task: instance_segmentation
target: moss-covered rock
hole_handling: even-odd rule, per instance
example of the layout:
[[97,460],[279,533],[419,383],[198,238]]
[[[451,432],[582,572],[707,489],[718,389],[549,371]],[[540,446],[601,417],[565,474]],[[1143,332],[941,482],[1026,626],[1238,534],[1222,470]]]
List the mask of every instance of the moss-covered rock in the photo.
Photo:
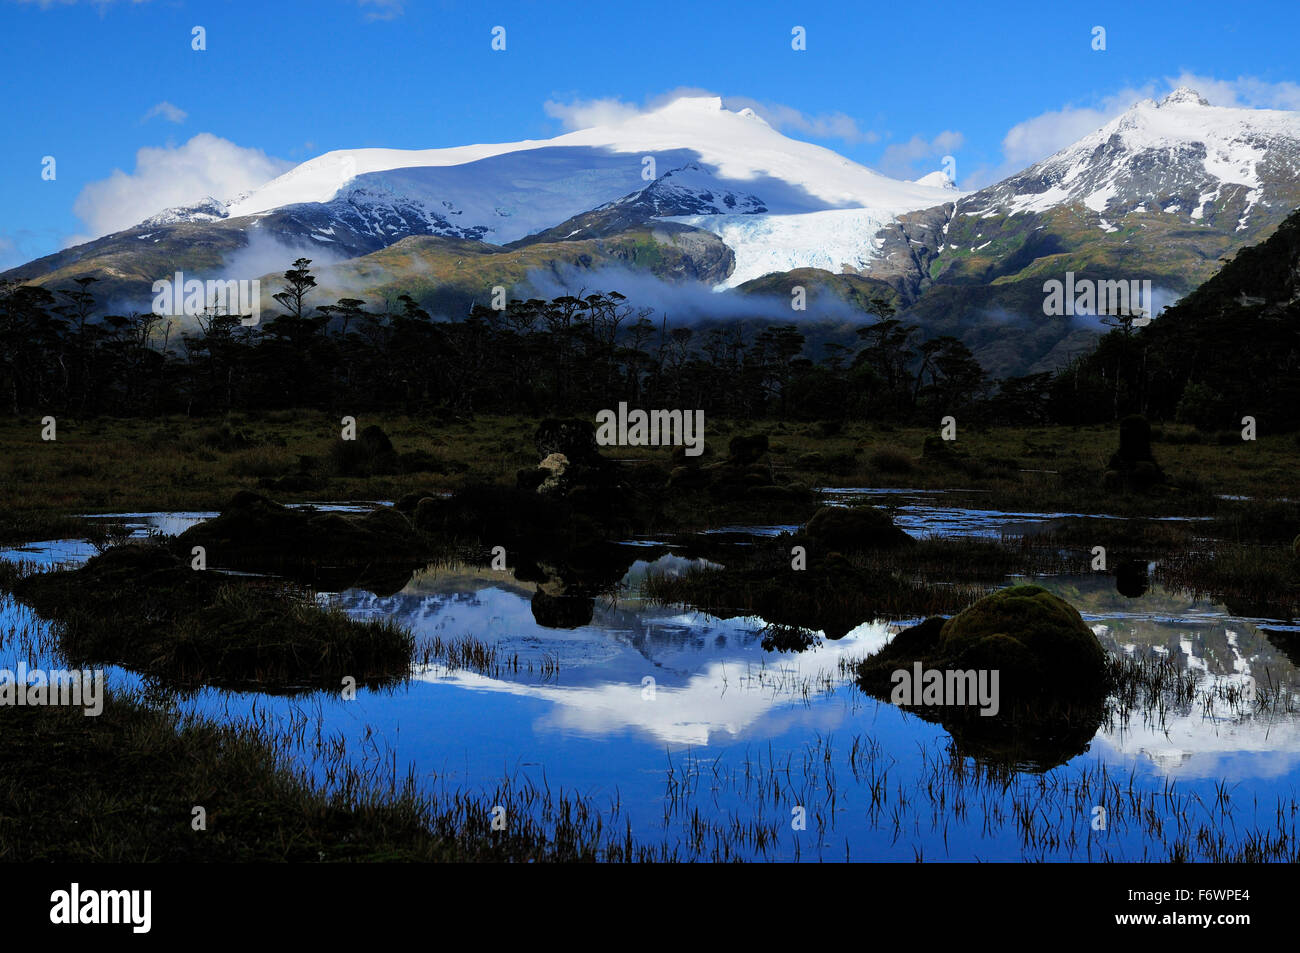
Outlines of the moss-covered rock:
[[732,438],[729,443],[729,461],[738,466],[747,466],[760,460],[769,451],[769,438],[765,433],[754,435],[740,435]]
[[1068,694],[1102,685],[1105,673],[1105,651],[1078,612],[1064,600],[1035,585],[1018,585],[990,594],[946,622],[940,636],[939,654],[945,663],[961,668],[996,667],[1001,670],[1003,690],[1017,697]]
[[1101,721],[1108,682],[1105,652],[1076,609],[1038,585],[1018,585],[992,593],[951,618],[932,617],[898,634],[890,644],[858,665],[858,684],[870,695],[893,702],[897,671],[911,671],[918,662],[924,671],[990,673],[998,673],[995,710],[988,715],[974,704],[909,705],[908,710],[927,720],[941,723],[952,735],[958,749],[982,760],[1046,770],[1086,750]]
[[887,513],[874,507],[864,505],[848,507],[822,507],[813,515],[802,532],[827,550],[850,552],[910,545],[916,541],[895,525]]

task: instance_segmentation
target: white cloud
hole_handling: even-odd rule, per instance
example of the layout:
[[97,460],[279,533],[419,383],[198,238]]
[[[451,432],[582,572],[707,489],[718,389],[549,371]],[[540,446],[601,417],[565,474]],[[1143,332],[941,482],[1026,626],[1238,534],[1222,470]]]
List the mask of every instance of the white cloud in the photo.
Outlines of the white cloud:
[[209,196],[223,201],[261,185],[292,167],[292,163],[268,156],[260,150],[242,147],[209,133],[200,133],[180,146],[146,147],[137,151],[135,172],[129,174],[116,169],[108,178],[87,184],[75,200],[74,211],[86,225],[92,238],[130,227],[166,208],[196,202]]
[[1234,107],[1278,109],[1300,111],[1300,84],[1288,81],[1272,83],[1253,77],[1241,76],[1234,80],[1221,80],[1184,71],[1179,76],[1165,79],[1171,89],[1184,86],[1198,90],[1212,105]]
[[1010,129],[1003,140],[1002,147],[1005,161],[1018,169],[1038,161],[1073,143],[1118,116],[1139,100],[1152,97],[1155,93],[1154,83],[1141,88],[1126,88],[1087,107],[1067,106],[1059,110],[1049,111],[1017,124]]
[[188,116],[187,112],[167,101],[163,101],[152,107],[141,120],[143,122],[155,117],[160,116],[170,122],[177,123],[183,123]]
[[[860,129],[855,119],[843,113],[808,114],[788,105],[760,101],[745,97],[721,97],[726,109],[736,110],[750,108],[778,131],[824,139],[838,139],[848,143],[875,142],[880,138],[876,132]],[[548,100],[543,107],[547,115],[560,120],[567,131],[623,122],[683,97],[719,96],[719,94],[696,87],[680,87],[649,99],[644,105],[637,105],[615,97],[561,101],[554,99]]]
[[548,116],[560,120],[566,131],[588,128],[595,126],[615,124],[633,118],[642,113],[642,109],[615,98],[576,100],[566,103],[548,99],[542,107]]
[[358,0],[360,7],[372,6],[379,9],[367,13],[366,20],[392,20],[404,14],[405,0]]
[[[908,142],[892,144],[885,149],[878,163],[881,172],[899,178],[911,178],[918,173],[917,163],[927,160],[932,160],[957,151],[964,143],[964,135],[958,131],[944,130],[931,139],[916,134]],[[936,171],[933,167],[924,171]]]
[[777,103],[763,102],[742,97],[727,97],[725,104],[731,109],[751,108],[774,128],[784,132],[798,132],[815,138],[836,139],[852,144],[877,142],[880,137],[875,131],[860,129],[855,119],[841,112],[810,115],[792,107]]

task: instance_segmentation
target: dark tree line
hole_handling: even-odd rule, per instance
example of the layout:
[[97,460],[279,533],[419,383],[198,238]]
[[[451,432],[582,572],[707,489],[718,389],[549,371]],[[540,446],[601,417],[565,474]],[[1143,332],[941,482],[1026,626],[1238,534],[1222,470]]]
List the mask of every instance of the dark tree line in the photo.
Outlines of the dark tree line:
[[871,302],[876,321],[858,328],[856,346],[831,343],[814,359],[806,354],[805,337],[795,324],[754,325],[737,322],[707,329],[676,326],[614,291],[512,301],[501,311],[477,305],[460,321],[435,320],[408,294],[377,309],[356,298],[315,304],[310,260],[298,259],[285,273],[276,313],[246,327],[237,314],[208,312],[187,320],[147,314],[101,315],[90,277],[58,290],[0,282],[0,397],[13,415],[29,412],[129,416],[179,413],[202,415],[307,407],[339,412],[384,411],[418,413],[442,408],[460,413],[589,414],[622,401],[645,408],[700,408],[711,416],[933,423],[944,414],[1006,424],[1095,422],[1140,411],[1171,419],[1179,415],[1189,380],[1171,372],[1188,341],[1160,342],[1159,322],[1138,331],[1125,321],[1100,340],[1097,350],[1056,375],[1041,373],[992,383],[962,341],[946,336],[925,340],[881,298]]

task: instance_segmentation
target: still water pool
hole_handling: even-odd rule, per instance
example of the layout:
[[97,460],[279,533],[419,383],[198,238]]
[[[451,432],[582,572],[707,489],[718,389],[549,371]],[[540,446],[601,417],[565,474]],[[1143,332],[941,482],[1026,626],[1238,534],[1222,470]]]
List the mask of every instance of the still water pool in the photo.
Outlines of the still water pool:
[[[1110,653],[1172,661],[1196,677],[1201,693],[1189,703],[1105,720],[1085,746],[1048,771],[980,772],[970,759],[954,753],[946,730],[860,692],[850,681],[851,663],[881,648],[906,622],[865,622],[839,640],[822,639],[804,652],[778,653],[762,648],[763,618],[726,618],[645,603],[638,586],[647,571],[682,571],[696,560],[641,546],[617,590],[592,604],[590,621],[572,628],[547,628],[533,616],[534,585],[505,572],[452,563],[418,572],[394,595],[351,590],[317,596],[360,618],[390,617],[412,628],[420,647],[470,636],[496,649],[492,665],[459,669],[436,660],[417,664],[406,683],[346,699],[323,693],[288,697],[210,689],[176,701],[177,708],[225,721],[255,716],[284,727],[306,718],[323,735],[345,738],[351,759],[407,767],[430,792],[493,792],[504,782],[583,798],[643,843],[675,845],[682,857],[825,860],[1165,860],[1180,844],[1210,835],[1231,846],[1259,832],[1294,831],[1300,787],[1300,636],[1285,621],[1236,617],[1216,603],[1154,587],[1140,598],[1125,598],[1104,575],[1033,578],[1078,608]],[[892,494],[903,527],[914,534],[995,535],[1008,525],[1041,524],[1066,514],[1006,514],[917,492]],[[0,552],[0,557],[48,565],[81,563],[95,551],[83,541],[40,541]],[[137,533],[177,533],[212,513],[138,513],[113,516]],[[1249,681],[1279,689],[1268,709],[1254,712],[1224,702],[1225,690]],[[26,609],[5,602],[0,617],[5,626],[36,624]],[[139,687],[135,673],[109,670],[110,689]],[[0,651],[0,667],[15,667],[13,639]],[[863,488],[831,496],[839,500],[885,494]],[[778,527],[729,527],[729,533],[771,534]],[[321,779],[321,766],[303,753],[300,767]]]

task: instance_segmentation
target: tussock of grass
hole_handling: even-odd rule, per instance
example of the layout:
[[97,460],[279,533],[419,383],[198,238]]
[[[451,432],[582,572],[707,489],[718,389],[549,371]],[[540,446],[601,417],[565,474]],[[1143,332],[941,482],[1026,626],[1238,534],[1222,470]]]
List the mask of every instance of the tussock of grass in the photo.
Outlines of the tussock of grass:
[[[0,860],[21,862],[272,861],[421,860],[456,859],[454,847],[434,837],[425,827],[421,801],[409,795],[380,800],[360,795],[330,797],[285,769],[274,747],[256,733],[195,721],[184,722],[131,701],[110,698],[100,717],[87,718],[77,708],[14,708],[0,712]],[[207,811],[207,831],[192,830],[193,808],[200,805]]]
[[175,687],[191,687],[204,684],[258,687],[270,691],[310,687],[337,689],[348,675],[361,684],[375,684],[407,676],[415,639],[405,628],[386,620],[358,621],[333,608],[320,607],[305,591],[279,583],[233,577],[209,571],[196,571],[159,546],[124,546],[91,560],[82,569],[32,575],[14,583],[15,595],[58,625],[61,650],[76,664],[118,664]]
[[1296,618],[1300,613],[1300,563],[1289,546],[1218,544],[1213,551],[1197,550],[1167,555],[1158,562],[1154,574],[1155,578],[1167,587],[1210,597],[1227,605],[1235,614],[1260,615],[1281,618]]
[[[100,716],[88,719],[79,709],[29,707],[0,709],[0,862],[370,862],[375,861],[506,862],[676,859],[675,848],[638,844],[585,801],[531,786],[508,787],[481,795],[456,792],[439,796],[418,793],[413,774],[399,779],[392,761],[370,769],[348,761],[340,740],[306,736],[304,723],[276,734],[263,724],[222,725],[160,712],[137,701],[110,695]],[[321,753],[324,782],[315,784],[288,765],[291,751],[306,747]],[[491,829],[496,806],[505,808],[506,830]],[[206,830],[193,830],[195,806],[206,811]]]
[[28,510],[2,509],[0,513],[0,543],[24,543],[36,540],[80,537],[85,531],[85,521],[65,513],[40,509]]

